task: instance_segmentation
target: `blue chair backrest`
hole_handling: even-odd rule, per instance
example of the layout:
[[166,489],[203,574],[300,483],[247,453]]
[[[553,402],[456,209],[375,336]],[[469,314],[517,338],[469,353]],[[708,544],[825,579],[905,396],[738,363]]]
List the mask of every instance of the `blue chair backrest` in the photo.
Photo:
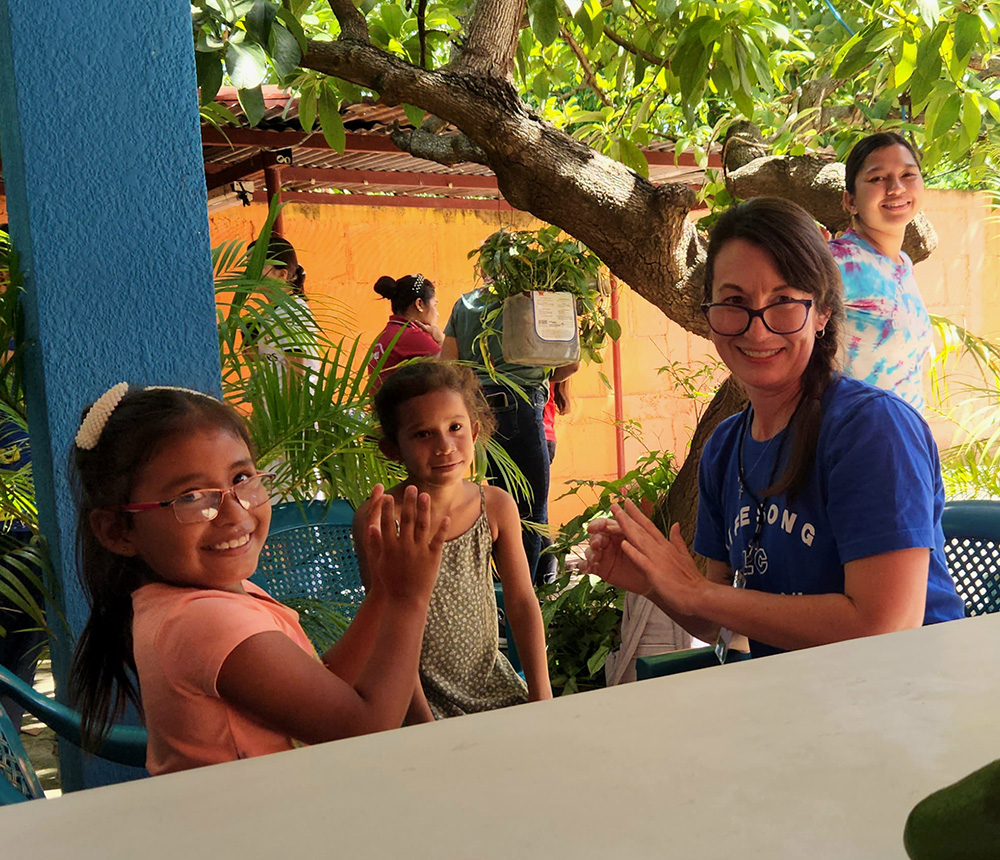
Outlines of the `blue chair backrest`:
[[291,605],[303,615],[303,626],[317,645],[316,639],[307,622],[311,606],[331,608],[343,618],[344,626],[353,619],[365,596],[351,530],[354,511],[345,500],[301,502],[283,503],[273,507],[269,534],[251,581],[265,590],[277,600]]
[[942,523],[945,536],[945,552],[949,568],[959,594],[966,603],[966,616],[972,616],[1000,612],[1000,501],[988,500],[948,501],[944,508]]
[[44,793],[35,771],[19,738],[18,732],[2,707],[0,707],[0,806],[44,797]]

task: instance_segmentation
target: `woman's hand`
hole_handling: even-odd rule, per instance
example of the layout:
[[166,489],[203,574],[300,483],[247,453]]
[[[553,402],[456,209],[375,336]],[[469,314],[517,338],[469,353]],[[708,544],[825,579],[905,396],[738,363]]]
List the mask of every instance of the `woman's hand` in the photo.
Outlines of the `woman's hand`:
[[622,546],[625,539],[621,529],[615,519],[607,518],[593,521],[587,525],[590,539],[583,567],[587,572],[598,576],[610,584],[644,596],[649,594],[652,589],[652,583],[644,570],[636,565],[623,553]]
[[417,319],[413,319],[409,321],[418,328],[430,336],[437,343],[439,347],[444,343],[445,335],[441,329],[435,325],[431,325]]
[[671,528],[668,540],[632,501],[626,500],[623,507],[612,505],[613,521],[605,520],[592,523],[591,551],[588,555],[588,569],[610,583],[646,597],[659,597],[677,613],[690,616],[699,616],[702,594],[713,585],[703,577],[682,538],[678,523]]
[[363,534],[364,554],[373,575],[381,580],[388,595],[400,599],[415,599],[426,603],[436,581],[440,565],[441,551],[450,518],[444,517],[435,533],[431,534],[430,497],[425,493],[420,495],[414,486],[406,487],[397,527],[394,497],[385,494],[380,483],[375,488],[371,497],[366,526]]

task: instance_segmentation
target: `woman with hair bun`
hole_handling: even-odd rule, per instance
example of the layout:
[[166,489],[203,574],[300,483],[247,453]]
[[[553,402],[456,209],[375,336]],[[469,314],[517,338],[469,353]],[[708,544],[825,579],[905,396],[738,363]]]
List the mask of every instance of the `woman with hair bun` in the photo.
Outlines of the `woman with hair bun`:
[[436,357],[440,352],[445,335],[437,325],[438,315],[437,297],[434,285],[421,274],[413,274],[397,279],[387,276],[379,277],[373,288],[381,297],[390,299],[391,313],[388,322],[374,344],[368,368],[369,375],[378,370],[380,379],[400,362],[411,358],[427,356]]

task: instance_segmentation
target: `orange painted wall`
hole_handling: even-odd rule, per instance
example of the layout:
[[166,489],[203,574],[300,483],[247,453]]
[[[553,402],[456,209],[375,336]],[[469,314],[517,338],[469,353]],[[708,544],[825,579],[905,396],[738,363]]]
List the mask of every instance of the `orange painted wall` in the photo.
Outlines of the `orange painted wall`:
[[[292,204],[283,209],[285,233],[295,246],[308,273],[306,288],[311,299],[344,301],[353,317],[350,329],[374,340],[388,318],[388,302],[378,300],[371,287],[379,276],[422,272],[437,285],[443,324],[454,301],[474,284],[473,266],[467,255],[488,235],[505,224],[528,229],[537,222],[521,214],[456,210]],[[680,396],[659,369],[673,361],[689,365],[715,356],[710,343],[687,333],[623,284],[621,304],[624,409],[626,418],[642,423],[642,440],[626,441],[626,459],[630,467],[644,447],[672,451],[682,460],[696,419],[697,404]],[[969,192],[928,191],[925,210],[939,232],[940,244],[933,257],[917,266],[917,276],[931,312],[967,319],[971,328],[986,335],[1000,336],[1000,228],[992,218],[987,196]],[[613,395],[599,379],[597,367],[584,367],[572,380],[572,413],[557,419],[558,450],[552,473],[551,522],[562,523],[579,513],[584,503],[575,498],[557,501],[568,478],[606,480],[616,475]],[[264,206],[227,209],[210,217],[213,246],[232,237],[250,241],[267,215]],[[931,420],[940,441],[950,439],[950,430],[944,422]],[[611,378],[609,349],[604,370]]]

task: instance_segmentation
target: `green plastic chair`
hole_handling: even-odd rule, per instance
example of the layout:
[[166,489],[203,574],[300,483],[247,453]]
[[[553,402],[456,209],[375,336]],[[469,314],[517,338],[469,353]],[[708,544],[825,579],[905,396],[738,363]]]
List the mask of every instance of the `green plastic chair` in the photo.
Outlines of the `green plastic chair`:
[[949,569],[959,595],[966,603],[966,617],[1000,612],[1000,501],[990,500],[948,501],[943,510],[942,524],[945,535],[945,553]]
[[[365,594],[352,535],[353,508],[346,501],[338,499],[330,501],[293,502],[274,505],[269,533],[251,582],[266,590],[271,596],[299,611],[303,627],[319,650],[325,650],[355,616]],[[342,621],[337,630],[330,630],[328,612],[331,608]]]
[[[0,802],[0,806],[23,801],[43,798],[44,794],[35,772],[20,741],[18,731],[0,706]],[[4,668],[0,666],[0,690],[54,730],[59,737],[79,747],[82,739],[82,721],[79,712],[46,697]],[[101,758],[118,763],[141,768],[145,766],[147,734],[144,728],[128,726],[114,726],[96,754]]]
[[[642,680],[676,674],[692,670],[721,665],[716,654],[713,646],[706,646],[701,648],[681,650],[664,654],[636,658],[636,672],[637,680]],[[750,654],[731,650],[727,658],[727,664],[750,659]]]

